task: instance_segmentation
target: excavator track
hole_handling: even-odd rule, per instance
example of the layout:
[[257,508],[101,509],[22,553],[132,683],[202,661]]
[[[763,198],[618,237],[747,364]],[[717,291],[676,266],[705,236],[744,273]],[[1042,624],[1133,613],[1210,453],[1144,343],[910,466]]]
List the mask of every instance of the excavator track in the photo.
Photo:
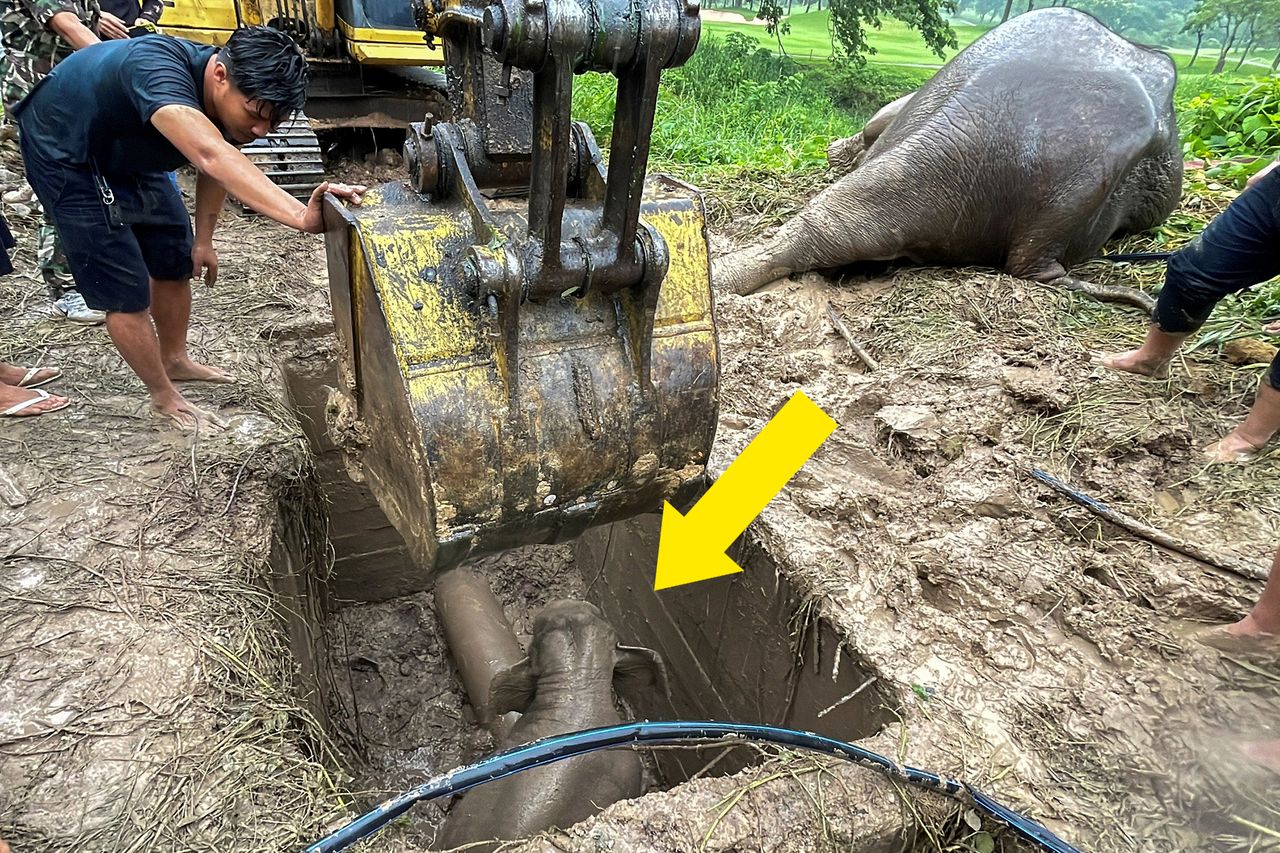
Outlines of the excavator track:
[[268,178],[295,197],[306,201],[317,186],[324,181],[324,171],[320,143],[304,113],[297,110],[274,131],[264,138],[243,146],[241,150]]

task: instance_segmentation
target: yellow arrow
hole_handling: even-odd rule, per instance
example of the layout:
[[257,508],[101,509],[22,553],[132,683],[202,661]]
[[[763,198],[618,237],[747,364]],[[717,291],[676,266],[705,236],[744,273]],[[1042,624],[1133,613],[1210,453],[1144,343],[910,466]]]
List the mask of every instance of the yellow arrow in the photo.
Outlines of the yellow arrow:
[[801,392],[796,392],[685,516],[665,501],[662,521],[654,589],[659,590],[740,572],[741,568],[724,553],[838,426],[835,421]]

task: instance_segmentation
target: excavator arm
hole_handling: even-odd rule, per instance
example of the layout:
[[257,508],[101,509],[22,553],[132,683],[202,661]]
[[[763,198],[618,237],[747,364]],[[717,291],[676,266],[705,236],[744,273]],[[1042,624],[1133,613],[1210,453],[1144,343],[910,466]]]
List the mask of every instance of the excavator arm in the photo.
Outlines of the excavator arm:
[[[686,62],[699,40],[698,6],[683,0],[467,0],[416,6],[416,19],[427,35],[443,43],[452,121],[413,123],[405,145],[407,179],[372,189],[359,210],[328,204],[326,245],[335,318],[343,353],[341,392],[333,407],[358,470],[406,540],[428,584],[431,573],[482,553],[576,537],[584,529],[688,499],[701,487],[717,418],[718,350],[713,326],[705,211],[697,190],[667,176],[646,176],[660,72]],[[619,85],[608,165],[587,126],[570,118],[574,75],[589,72],[614,74]]]

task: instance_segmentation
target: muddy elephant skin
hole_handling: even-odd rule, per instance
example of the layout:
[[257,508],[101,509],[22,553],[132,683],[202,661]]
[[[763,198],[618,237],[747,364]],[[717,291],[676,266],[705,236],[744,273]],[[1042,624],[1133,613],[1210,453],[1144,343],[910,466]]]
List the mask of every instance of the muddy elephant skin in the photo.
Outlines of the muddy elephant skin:
[[713,277],[718,288],[744,294],[794,272],[842,267],[855,262],[904,259],[923,264],[989,266],[1045,283],[1062,278],[1071,265],[1091,257],[1114,235],[1156,227],[1177,206],[1181,193],[1183,166],[1172,100],[1177,71],[1168,56],[1127,42],[1086,14],[1067,8],[1047,8],[1018,16],[980,38],[943,67],[923,88],[883,108],[859,135],[831,145],[831,165],[847,172],[818,195],[768,243],[716,261]]
[[[614,686],[622,695],[645,689],[665,689],[665,677],[658,655],[650,650],[619,645],[617,635],[600,610],[587,602],[562,600],[549,603],[536,617],[527,659],[496,676],[491,684],[489,713],[523,712],[521,717],[499,747],[506,749],[545,737],[622,722],[615,705]],[[445,849],[490,839],[511,840],[530,836],[552,827],[567,827],[620,800],[641,794],[642,768],[637,753],[612,749],[564,761],[474,788],[455,803],[441,829],[436,849]]]

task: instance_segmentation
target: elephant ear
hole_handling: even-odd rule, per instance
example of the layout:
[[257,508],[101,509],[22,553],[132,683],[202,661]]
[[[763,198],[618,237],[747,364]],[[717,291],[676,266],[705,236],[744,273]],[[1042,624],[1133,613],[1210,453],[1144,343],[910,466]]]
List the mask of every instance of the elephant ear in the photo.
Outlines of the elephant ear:
[[491,714],[500,715],[513,711],[524,713],[532,702],[536,688],[536,682],[528,657],[518,663],[496,674],[490,683],[488,705]]
[[644,647],[619,645],[615,653],[614,684],[620,694],[631,698],[656,688],[666,699],[670,697],[669,686],[665,666],[661,657],[656,651]]

